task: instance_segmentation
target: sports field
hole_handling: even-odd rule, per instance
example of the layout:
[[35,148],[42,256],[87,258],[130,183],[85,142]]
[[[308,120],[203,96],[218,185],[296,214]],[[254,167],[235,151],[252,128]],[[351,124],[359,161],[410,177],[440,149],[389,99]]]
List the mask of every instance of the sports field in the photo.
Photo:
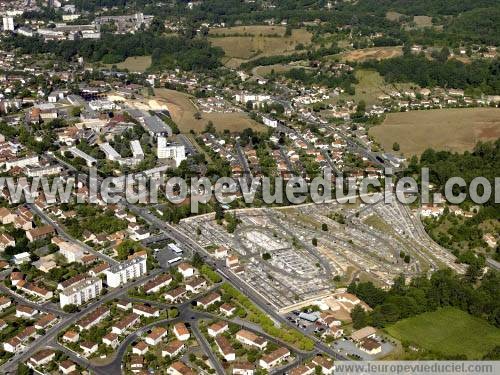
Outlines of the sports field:
[[494,140],[500,137],[500,109],[494,108],[463,108],[459,109],[446,109],[397,113],[388,114],[383,124],[371,128],[369,132],[386,150],[391,150],[394,142],[399,142],[402,152],[405,156],[419,155],[428,148],[461,152],[468,150],[472,150],[478,141]]
[[165,89],[155,89],[155,95],[157,99],[166,105],[174,121],[178,126],[181,133],[188,133],[191,129],[198,133],[202,132],[209,121],[212,121],[216,129],[220,131],[227,129],[231,131],[241,131],[246,128],[251,128],[255,130],[262,130],[266,127],[249,118],[246,113],[214,113],[202,114],[202,119],[196,120],[194,115],[198,110],[193,103],[189,95],[178,91]]
[[479,359],[496,345],[500,344],[500,330],[481,319],[475,317],[455,308],[444,308],[433,312],[425,313],[398,322],[386,328],[387,332],[392,336],[401,341],[407,341],[425,349],[445,354],[450,356],[464,354],[470,359]]

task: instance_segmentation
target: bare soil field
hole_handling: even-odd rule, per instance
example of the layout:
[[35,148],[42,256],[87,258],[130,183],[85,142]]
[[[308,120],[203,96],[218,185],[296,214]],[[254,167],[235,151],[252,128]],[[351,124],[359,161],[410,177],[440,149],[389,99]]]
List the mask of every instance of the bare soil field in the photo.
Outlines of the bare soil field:
[[399,21],[399,19],[405,15],[394,11],[388,11],[386,14],[386,19],[390,20],[391,21]]
[[155,89],[155,95],[157,100],[166,104],[173,120],[178,125],[179,129],[182,133],[188,133],[192,130],[198,133],[202,132],[209,121],[212,121],[216,129],[220,131],[227,129],[231,131],[241,131],[246,128],[251,128],[255,130],[265,130],[264,125],[258,123],[248,117],[246,113],[216,113],[202,114],[203,117],[199,120],[195,119],[194,115],[198,110],[191,100],[191,96],[174,90],[162,89]]
[[389,113],[383,124],[370,129],[370,133],[387,151],[391,150],[394,142],[399,142],[402,153],[406,156],[419,155],[428,148],[460,152],[473,149],[478,141],[494,140],[500,137],[500,109],[494,108],[467,108],[463,109],[449,109],[422,111],[414,111],[402,113]]
[[432,17],[426,16],[414,16],[413,21],[415,22],[416,26],[420,28],[427,27],[431,27],[433,26],[432,21]]
[[403,55],[402,54],[402,47],[372,47],[374,48],[369,48],[350,51],[341,54],[340,56],[343,60],[348,61],[364,61],[372,59],[379,60],[391,58]]

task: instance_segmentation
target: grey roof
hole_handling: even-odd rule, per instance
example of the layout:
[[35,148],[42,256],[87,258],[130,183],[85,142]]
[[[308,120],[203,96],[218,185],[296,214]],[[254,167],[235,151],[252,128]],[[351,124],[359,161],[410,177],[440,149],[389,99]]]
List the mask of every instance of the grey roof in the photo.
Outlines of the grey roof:
[[144,125],[146,129],[152,133],[158,134],[165,133],[171,135],[172,131],[170,127],[158,117],[156,116],[148,116],[143,118]]

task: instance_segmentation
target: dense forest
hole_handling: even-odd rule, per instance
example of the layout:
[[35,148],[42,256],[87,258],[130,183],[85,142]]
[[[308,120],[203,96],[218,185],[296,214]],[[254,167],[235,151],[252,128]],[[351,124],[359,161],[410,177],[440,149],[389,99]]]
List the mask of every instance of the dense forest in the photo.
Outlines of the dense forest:
[[141,32],[141,33],[121,35],[103,34],[101,40],[80,40],[45,43],[42,38],[30,38],[15,34],[4,39],[4,47],[11,50],[18,49],[24,54],[52,53],[68,61],[78,56],[83,57],[89,61],[95,62],[99,61],[110,64],[120,62],[131,56],[152,55],[152,66],[158,68],[164,67],[169,68],[180,67],[185,70],[202,70],[211,69],[219,66],[219,60],[223,55],[223,50],[211,46],[206,39],[197,37],[193,38],[182,36],[160,36],[150,32]]
[[477,89],[486,94],[500,94],[500,60],[497,59],[492,61],[480,60],[476,60],[468,64],[463,63],[455,59],[448,60],[439,58],[432,60],[423,55],[413,55],[408,53],[403,56],[379,61],[370,61],[363,64],[364,68],[371,68],[376,70],[384,77],[387,82],[412,82],[424,87],[433,87],[437,86],[451,88],[467,89],[473,91]]
[[436,271],[429,279],[425,276],[416,277],[407,285],[403,275],[395,279],[393,285],[390,290],[386,291],[375,286],[371,282],[357,283],[351,283],[347,290],[366,302],[373,310],[370,314],[353,317],[353,323],[357,326],[372,325],[378,327],[382,327],[402,319],[442,307],[453,306],[473,315],[487,320],[495,326],[500,327],[500,273],[491,270],[478,281],[476,272],[468,272],[463,276],[456,275],[449,269]]

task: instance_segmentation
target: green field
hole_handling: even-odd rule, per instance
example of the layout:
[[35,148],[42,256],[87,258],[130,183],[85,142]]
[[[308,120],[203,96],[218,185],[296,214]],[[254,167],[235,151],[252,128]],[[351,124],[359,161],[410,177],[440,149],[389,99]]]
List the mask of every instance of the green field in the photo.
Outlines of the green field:
[[445,308],[432,312],[426,313],[400,321],[393,325],[386,328],[387,332],[392,336],[401,341],[406,341],[414,344],[422,348],[436,352],[440,352],[446,355],[456,355],[465,354],[469,360],[475,359],[479,359],[494,347],[500,343],[500,330],[481,319],[472,316],[462,311],[455,308]]
[[114,64],[107,64],[106,66],[110,68],[114,65],[120,69],[127,69],[131,72],[137,72],[141,73],[146,71],[151,65],[151,56],[136,56],[134,57],[129,57],[124,61],[120,63]]
[[362,69],[358,69],[355,73],[358,82],[355,86],[356,94],[352,96],[345,94],[341,94],[338,98],[334,98],[331,102],[335,102],[339,99],[343,99],[354,100],[356,103],[363,99],[368,105],[379,104],[378,97],[383,94],[386,94],[397,89],[406,89],[410,87],[410,84],[396,84],[398,85],[387,84],[379,73],[373,70]]

